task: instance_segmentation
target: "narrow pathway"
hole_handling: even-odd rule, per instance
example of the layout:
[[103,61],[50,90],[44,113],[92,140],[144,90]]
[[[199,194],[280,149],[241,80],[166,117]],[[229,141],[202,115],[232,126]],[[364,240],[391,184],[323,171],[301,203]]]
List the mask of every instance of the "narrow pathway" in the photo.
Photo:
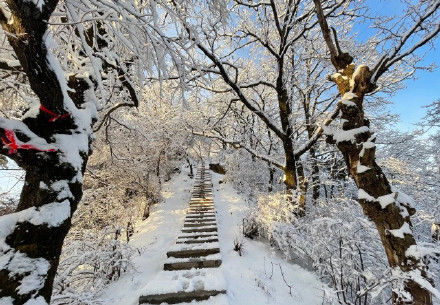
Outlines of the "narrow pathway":
[[218,241],[217,228],[215,209],[212,193],[212,187],[211,176],[207,168],[203,166],[198,169],[195,179],[195,184],[192,191],[192,195],[186,215],[184,226],[175,244],[167,253],[168,258],[164,265],[163,269],[153,281],[146,287],[146,291],[139,299],[139,304],[159,304],[163,303],[174,304],[183,304],[187,302],[208,300],[203,304],[213,304],[218,305],[227,304],[226,291],[226,285],[221,267],[220,249]]

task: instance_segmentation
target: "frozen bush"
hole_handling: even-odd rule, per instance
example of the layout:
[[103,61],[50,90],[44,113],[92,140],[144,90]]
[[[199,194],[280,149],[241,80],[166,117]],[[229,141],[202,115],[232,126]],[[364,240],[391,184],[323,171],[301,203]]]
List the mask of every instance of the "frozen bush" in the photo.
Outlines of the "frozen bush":
[[306,216],[299,218],[295,216],[295,207],[289,197],[281,193],[263,194],[259,196],[251,217],[258,228],[259,236],[270,241],[271,245],[280,249],[287,258],[309,268],[313,268],[320,277],[337,291],[338,300],[342,304],[388,304],[392,285],[397,287],[401,278],[392,274],[388,267],[385,254],[374,225],[365,218],[358,203],[354,200],[344,197],[328,199],[315,205],[309,205]]
[[100,304],[99,295],[104,287],[117,279],[125,272],[131,268],[131,257],[137,252],[126,243],[120,241],[121,230],[117,228],[108,227],[101,231],[93,231],[88,230],[69,235],[64,247],[60,263],[55,280],[53,296],[51,304],[70,304],[74,305],[91,304]]

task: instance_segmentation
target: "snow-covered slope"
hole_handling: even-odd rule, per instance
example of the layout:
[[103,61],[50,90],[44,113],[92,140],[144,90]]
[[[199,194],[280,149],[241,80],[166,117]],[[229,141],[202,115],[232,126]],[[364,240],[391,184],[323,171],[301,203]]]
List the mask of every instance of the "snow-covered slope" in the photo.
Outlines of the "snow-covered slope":
[[190,191],[193,181],[184,173],[175,176],[171,180],[164,184],[162,192],[163,201],[152,208],[149,218],[138,227],[130,242],[130,245],[137,248],[141,251],[140,255],[135,257],[133,261],[135,271],[126,273],[117,281],[109,286],[102,296],[103,304],[108,305],[131,305],[138,304],[139,297],[145,287],[163,268],[163,264],[167,258],[166,253],[175,243],[176,238],[182,227],[186,210],[190,197]]
[[[314,305],[323,304],[323,298],[328,298],[329,289],[313,274],[296,265],[289,263],[274,250],[264,243],[259,241],[245,240],[243,256],[239,256],[237,252],[233,251],[233,242],[236,237],[241,238],[240,229],[241,222],[248,209],[245,202],[230,185],[218,183],[222,176],[213,174],[214,194],[214,202],[216,207],[222,263],[221,270],[226,281],[227,297],[221,296],[223,303],[233,305],[261,305],[265,304],[276,305]],[[103,304],[109,305],[113,304],[130,305],[138,304],[139,297],[148,285],[152,283],[162,269],[166,258],[166,254],[175,244],[176,239],[183,225],[185,213],[190,197],[190,189],[193,181],[183,172],[164,185],[163,195],[164,201],[154,207],[150,216],[138,229],[129,244],[140,249],[142,253],[133,260],[135,271],[131,271],[109,286],[102,296]],[[213,299],[199,303],[217,305],[218,300]]]
[[[314,305],[330,303],[332,298],[331,290],[326,286],[312,273],[300,267],[285,260],[278,252],[263,242],[243,238],[241,232],[241,223],[248,210],[247,204],[237,193],[230,184],[218,184],[222,176],[213,174],[214,187],[213,191],[216,208],[219,231],[219,240],[223,262],[222,266],[227,284],[227,293],[230,305],[261,305],[265,304],[276,305]],[[244,254],[240,257],[237,252],[233,250],[233,242],[236,238],[244,240]]]

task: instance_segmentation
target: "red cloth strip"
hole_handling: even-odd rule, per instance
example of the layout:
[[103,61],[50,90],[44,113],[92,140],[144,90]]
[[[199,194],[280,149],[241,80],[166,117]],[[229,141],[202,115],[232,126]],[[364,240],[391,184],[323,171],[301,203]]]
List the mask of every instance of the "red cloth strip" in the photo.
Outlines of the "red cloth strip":
[[14,131],[12,130],[4,130],[6,138],[4,137],[1,138],[3,144],[9,148],[9,154],[13,154],[17,152],[18,149],[33,150],[35,150],[45,152],[51,152],[55,151],[55,149],[51,149],[45,150],[29,144],[18,144],[16,140]]
[[70,113],[64,114],[63,115],[57,114],[48,109],[42,105],[40,105],[40,110],[52,116],[53,117],[49,119],[49,122],[53,122],[57,120],[58,119],[62,119],[66,118],[70,116]]

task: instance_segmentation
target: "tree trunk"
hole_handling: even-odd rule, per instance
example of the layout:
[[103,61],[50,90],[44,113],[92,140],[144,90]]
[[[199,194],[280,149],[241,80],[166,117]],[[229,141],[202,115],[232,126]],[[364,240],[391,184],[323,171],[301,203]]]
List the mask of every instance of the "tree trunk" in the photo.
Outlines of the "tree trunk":
[[[342,97],[339,103],[343,123],[342,130],[326,131],[329,141],[335,143],[342,154],[346,163],[349,173],[353,178],[359,190],[359,195],[358,199],[366,216],[374,222],[376,226],[387,256],[390,267],[398,269],[412,278],[419,276],[428,280],[425,267],[418,256],[416,246],[416,242],[412,234],[412,225],[410,217],[415,211],[398,192],[393,192],[387,179],[375,160],[375,136],[369,128],[369,121],[364,116],[363,107],[364,93],[370,91],[370,73],[367,66],[359,66],[354,72],[354,65],[350,64],[342,71],[333,75],[332,78],[337,84]],[[411,294],[414,304],[427,305],[432,305],[431,293],[414,280],[410,279],[405,283],[405,290]],[[412,304],[405,301],[397,294],[393,292],[393,304]]]
[[369,128],[369,120],[364,117],[363,103],[365,94],[373,92],[375,87],[371,82],[372,75],[369,68],[364,65],[358,66],[356,71],[350,55],[341,51],[338,44],[333,42],[327,22],[323,12],[320,0],[314,0],[318,20],[325,42],[329,49],[332,63],[338,72],[331,75],[331,80],[335,82],[342,97],[338,104],[341,113],[342,129],[333,130],[326,128],[325,132],[328,136],[329,142],[334,142],[342,154],[347,166],[349,173],[353,178],[359,190],[358,200],[366,216],[374,222],[377,229],[386,253],[389,265],[394,270],[406,277],[404,289],[411,297],[410,301],[403,299],[404,292],[397,294],[394,290],[392,296],[393,304],[400,305],[407,304],[432,305],[432,297],[430,292],[419,283],[418,279],[426,282],[431,282],[426,273],[426,268],[417,249],[417,245],[412,232],[412,224],[410,218],[415,212],[410,203],[405,201],[404,196],[399,196],[399,192],[393,192],[387,179],[375,160],[375,136]]
[[[286,186],[286,190],[289,192],[297,189],[297,184],[296,167],[296,163],[295,159],[293,155],[293,148],[291,145],[287,144],[287,149],[285,146],[285,155],[286,163],[284,169],[283,167],[284,177],[284,182]],[[290,154],[289,152],[291,148],[292,149]]]
[[297,202],[298,202],[299,215],[303,216],[305,213],[306,198],[308,186],[308,179],[305,175],[304,173],[304,169],[302,164],[299,160],[297,163],[298,182],[299,186],[298,198]]
[[273,184],[274,180],[275,168],[271,167],[270,163],[269,166],[269,175],[268,188],[268,192],[272,192],[273,190]]
[[[339,104],[341,111],[341,118],[344,122],[342,126],[343,131],[329,135],[336,144],[343,156],[350,174],[353,178],[359,190],[359,201],[365,213],[375,224],[387,255],[389,265],[415,277],[418,274],[427,279],[425,268],[419,258],[412,253],[416,252],[416,242],[412,234],[412,224],[410,218],[415,212],[408,202],[399,197],[399,193],[393,192],[387,179],[375,159],[376,148],[374,135],[369,128],[369,122],[364,116],[363,107],[364,93],[370,84],[370,73],[367,66],[359,66],[354,73],[354,65],[350,65],[341,73],[353,84],[350,86],[341,80],[340,75],[334,74],[333,78],[338,85],[342,98]],[[431,294],[414,280],[408,280],[405,287],[406,291],[410,293],[415,304],[432,304]],[[393,304],[408,304],[401,300],[397,294],[393,294]]]
[[312,145],[312,147],[309,152],[310,152],[312,171],[312,176],[311,174],[312,182],[312,194],[314,202],[316,203],[320,196],[320,184],[319,169],[318,162],[316,158],[316,151],[314,147]]
[[190,169],[189,176],[191,179],[194,177],[193,166],[188,157],[187,156],[186,160],[189,166],[189,171]]
[[25,182],[16,212],[0,218],[0,300],[8,300],[15,305],[29,303],[42,304],[50,302],[54,277],[58,266],[62,245],[71,224],[71,218],[82,196],[82,178],[89,155],[92,138],[91,126],[94,122],[92,106],[84,105],[85,99],[84,92],[90,88],[91,81],[72,77],[71,81],[75,86],[75,90],[67,93],[67,81],[57,72],[59,68],[58,63],[46,44],[47,22],[58,2],[54,0],[47,0],[39,5],[34,1],[7,1],[12,17],[8,20],[0,9],[0,22],[19,61],[28,78],[31,88],[39,99],[41,105],[38,114],[20,121],[0,118],[0,153],[7,155],[26,171]]
[[[16,304],[23,304],[31,298],[34,293],[43,297],[48,303],[52,293],[52,287],[58,264],[64,239],[71,225],[71,216],[82,196],[82,184],[78,182],[74,183],[69,183],[68,188],[73,196],[69,198],[63,198],[66,189],[57,190],[41,188],[39,184],[43,183],[49,186],[55,181],[60,180],[72,181],[78,174],[74,171],[65,169],[64,166],[54,166],[53,160],[46,162],[41,160],[45,166],[44,171],[37,167],[26,169],[26,175],[25,182],[21,196],[19,205],[16,212],[23,211],[32,207],[40,207],[44,208],[46,204],[59,203],[61,208],[63,200],[68,200],[70,207],[70,212],[67,218],[60,223],[54,226],[47,224],[36,224],[31,220],[17,223],[12,233],[7,236],[6,241],[7,245],[16,251],[14,259],[19,263],[26,264],[26,257],[30,258],[34,264],[42,263],[43,266],[47,261],[48,264],[46,273],[39,276],[44,276],[43,286],[40,290],[36,291],[32,289],[26,293],[20,292],[20,287],[26,279],[27,273],[17,274],[10,273],[11,267],[7,265],[0,270],[0,297],[9,296],[13,298]],[[33,274],[32,266],[27,266],[23,268],[29,268],[28,272]],[[24,257],[20,256],[24,253]]]
[[162,150],[159,154],[156,164],[156,174],[158,181],[159,185],[161,185],[160,169],[160,165],[162,154]]

